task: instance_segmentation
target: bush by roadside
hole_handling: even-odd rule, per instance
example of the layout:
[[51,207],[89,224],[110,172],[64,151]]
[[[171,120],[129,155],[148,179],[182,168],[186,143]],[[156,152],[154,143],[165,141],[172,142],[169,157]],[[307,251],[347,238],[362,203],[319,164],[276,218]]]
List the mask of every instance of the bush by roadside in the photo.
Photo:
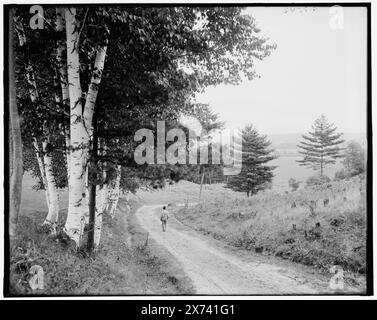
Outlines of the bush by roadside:
[[[141,232],[133,217],[135,211],[140,204],[135,201],[131,201],[131,213],[127,216],[123,209],[121,199],[116,218],[112,220],[109,216],[104,217],[103,233],[100,247],[96,254],[89,256],[85,249],[76,250],[74,245],[61,236],[51,236],[40,226],[47,212],[37,211],[20,216],[18,227],[18,238],[12,241],[10,249],[9,272],[9,290],[5,295],[16,296],[41,295],[106,295],[177,294],[188,293],[192,289],[188,280],[178,270],[171,267],[167,258],[154,252],[149,245],[146,247],[139,236]],[[29,271],[32,265],[40,265],[44,271],[44,289],[31,290],[29,283],[30,277]],[[61,223],[65,220],[66,211],[61,211]]]

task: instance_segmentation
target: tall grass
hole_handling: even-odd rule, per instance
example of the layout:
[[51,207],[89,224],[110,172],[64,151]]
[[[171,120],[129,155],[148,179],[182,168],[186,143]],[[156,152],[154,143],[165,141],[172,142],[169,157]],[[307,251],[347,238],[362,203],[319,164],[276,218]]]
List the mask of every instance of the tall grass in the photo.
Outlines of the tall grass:
[[327,268],[334,264],[340,265],[346,270],[365,274],[366,268],[366,213],[365,180],[359,176],[350,180],[334,182],[313,188],[302,188],[294,192],[278,192],[271,190],[262,192],[253,197],[248,198],[243,194],[231,192],[218,185],[210,187],[211,191],[207,190],[205,200],[199,205],[182,209],[177,214],[177,218],[199,230],[236,247],[241,247],[258,252],[278,256],[298,262],[323,268]]

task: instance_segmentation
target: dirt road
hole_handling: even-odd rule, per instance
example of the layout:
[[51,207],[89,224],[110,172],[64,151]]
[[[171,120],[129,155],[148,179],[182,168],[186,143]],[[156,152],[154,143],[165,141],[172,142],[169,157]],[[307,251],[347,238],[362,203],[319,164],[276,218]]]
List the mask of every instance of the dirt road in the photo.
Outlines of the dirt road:
[[314,285],[303,275],[297,274],[297,270],[292,270],[280,265],[269,264],[258,261],[252,261],[243,259],[201,237],[193,231],[183,227],[174,217],[170,217],[166,232],[162,232],[161,224],[159,220],[161,206],[151,205],[141,207],[136,213],[136,217],[141,225],[158,244],[166,248],[181,264],[183,269],[193,282],[197,294],[225,295],[240,294],[250,295],[255,294],[319,294],[328,285],[324,282],[318,287],[318,283]]

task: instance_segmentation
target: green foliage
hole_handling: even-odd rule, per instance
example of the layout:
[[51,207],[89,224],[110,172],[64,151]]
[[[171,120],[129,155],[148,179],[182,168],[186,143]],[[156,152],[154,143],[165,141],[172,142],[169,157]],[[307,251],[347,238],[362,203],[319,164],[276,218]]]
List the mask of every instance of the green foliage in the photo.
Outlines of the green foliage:
[[323,170],[326,165],[335,164],[335,160],[342,157],[340,153],[342,149],[338,146],[345,141],[339,138],[344,134],[340,133],[336,133],[337,128],[326,119],[324,115],[322,115],[317,119],[316,119],[312,128],[314,130],[307,135],[303,135],[303,141],[298,145],[299,153],[303,155],[303,159],[296,161],[302,166],[308,166],[315,170],[320,170],[320,175],[323,175]]
[[310,187],[313,186],[320,186],[326,183],[328,183],[332,180],[330,178],[324,175],[316,175],[309,177],[306,181],[306,185]]
[[271,182],[273,177],[272,171],[276,168],[273,166],[267,166],[266,163],[276,158],[276,157],[272,155],[273,150],[268,148],[272,143],[264,136],[260,135],[256,129],[252,125],[248,125],[242,131],[242,166],[241,173],[235,176],[231,176],[226,186],[235,191],[246,192],[247,196],[256,194],[257,192],[266,188],[266,183]]

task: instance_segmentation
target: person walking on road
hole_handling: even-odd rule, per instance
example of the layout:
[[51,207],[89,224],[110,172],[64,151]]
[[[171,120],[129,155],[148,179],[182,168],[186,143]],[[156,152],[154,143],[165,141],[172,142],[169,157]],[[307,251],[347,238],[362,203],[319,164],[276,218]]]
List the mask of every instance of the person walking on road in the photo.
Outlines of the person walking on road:
[[166,230],[167,221],[169,217],[168,218],[168,213],[166,209],[166,206],[163,206],[163,207],[162,213],[160,218],[162,225],[162,229],[164,233]]

